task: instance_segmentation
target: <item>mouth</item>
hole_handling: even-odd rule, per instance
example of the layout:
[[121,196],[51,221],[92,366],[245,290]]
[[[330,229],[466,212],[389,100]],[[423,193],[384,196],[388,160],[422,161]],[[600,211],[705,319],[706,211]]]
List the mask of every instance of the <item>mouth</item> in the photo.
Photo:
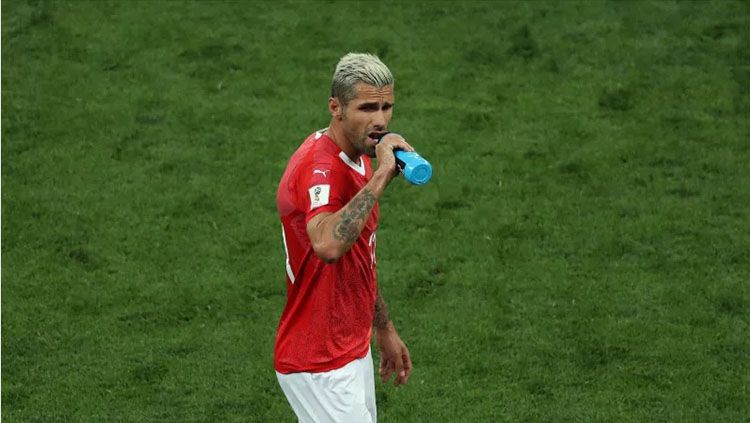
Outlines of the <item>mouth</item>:
[[379,132],[375,131],[368,134],[368,138],[376,143],[377,143],[381,140],[379,139],[384,136],[387,132],[385,131]]

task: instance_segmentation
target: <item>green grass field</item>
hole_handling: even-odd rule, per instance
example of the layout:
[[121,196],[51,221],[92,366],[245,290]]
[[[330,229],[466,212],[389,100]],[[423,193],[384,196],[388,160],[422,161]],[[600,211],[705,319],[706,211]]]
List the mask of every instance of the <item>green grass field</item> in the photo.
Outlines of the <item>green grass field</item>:
[[608,421],[748,421],[750,410],[750,3],[741,1],[691,2],[334,2],[2,1],[2,417],[4,421],[262,422],[295,421],[272,371],[273,340],[285,296],[283,251],[274,194],[287,159],[306,135],[329,124],[326,102],[335,61],[348,51],[377,52],[395,73],[397,103],[391,129],[401,131],[434,166],[433,181],[419,188],[394,180],[382,201],[378,246],[381,290],[415,363],[408,387],[377,386],[381,422]]

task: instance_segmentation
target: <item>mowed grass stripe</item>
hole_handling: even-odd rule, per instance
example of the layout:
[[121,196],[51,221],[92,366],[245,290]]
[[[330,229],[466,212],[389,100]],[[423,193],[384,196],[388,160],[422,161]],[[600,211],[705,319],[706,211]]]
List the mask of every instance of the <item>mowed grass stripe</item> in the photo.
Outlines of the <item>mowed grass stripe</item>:
[[347,51],[377,52],[395,73],[397,103],[392,128],[402,132],[434,166],[434,180],[419,188],[395,180],[381,202],[378,257],[380,284],[397,327],[413,353],[415,371],[408,388],[377,386],[380,421],[675,421],[744,421],[748,413],[748,262],[748,122],[750,83],[750,13],[745,2],[385,2],[381,3],[325,2],[228,3],[224,2],[24,2],[3,3],[2,44],[3,418],[13,421],[294,421],[272,371],[273,337],[284,299],[283,254],[274,202],[276,186],[288,158],[305,135],[329,123],[325,106],[334,62]]

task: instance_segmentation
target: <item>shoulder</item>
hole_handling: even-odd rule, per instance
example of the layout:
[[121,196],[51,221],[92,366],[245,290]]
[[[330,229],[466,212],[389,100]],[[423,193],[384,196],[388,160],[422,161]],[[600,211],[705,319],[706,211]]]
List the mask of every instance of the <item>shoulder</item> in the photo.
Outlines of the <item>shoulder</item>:
[[325,143],[320,138],[320,132],[314,132],[306,138],[293,155],[291,160],[294,164],[294,168],[297,170],[297,174],[304,170],[310,170],[317,165],[329,166],[335,163],[333,155],[325,149]]

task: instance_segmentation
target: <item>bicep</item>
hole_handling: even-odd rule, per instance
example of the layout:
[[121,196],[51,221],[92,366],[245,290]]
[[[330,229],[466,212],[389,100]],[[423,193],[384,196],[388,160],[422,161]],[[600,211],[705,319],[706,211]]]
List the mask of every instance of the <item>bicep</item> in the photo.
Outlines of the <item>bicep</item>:
[[330,212],[321,212],[316,215],[309,220],[306,227],[307,233],[313,245],[319,244],[324,241],[325,237],[325,220],[330,216],[334,214]]

